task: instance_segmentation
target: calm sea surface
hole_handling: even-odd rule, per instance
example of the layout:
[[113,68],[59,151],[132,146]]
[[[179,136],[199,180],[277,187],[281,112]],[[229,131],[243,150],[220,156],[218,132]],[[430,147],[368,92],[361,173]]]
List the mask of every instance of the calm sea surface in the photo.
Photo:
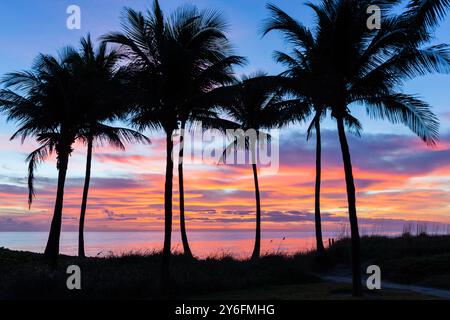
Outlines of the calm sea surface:
[[[102,256],[112,254],[120,254],[132,251],[138,251],[142,252],[162,249],[163,232],[85,232],[86,254],[90,256]],[[254,234],[248,231],[191,231],[188,235],[192,252],[199,257],[215,256],[223,254],[231,254],[238,258],[244,258],[250,256],[253,248]],[[271,252],[293,253],[314,248],[314,234],[306,232],[282,231],[267,231],[262,233],[262,252],[266,253]],[[43,252],[48,236],[48,232],[0,232],[0,246],[10,249],[37,252]],[[61,236],[61,253],[71,255],[77,255],[77,232],[63,232]],[[177,231],[174,231],[173,242],[173,250],[182,251],[182,245]],[[337,235],[325,235],[324,242],[328,242],[328,237],[333,237]]]

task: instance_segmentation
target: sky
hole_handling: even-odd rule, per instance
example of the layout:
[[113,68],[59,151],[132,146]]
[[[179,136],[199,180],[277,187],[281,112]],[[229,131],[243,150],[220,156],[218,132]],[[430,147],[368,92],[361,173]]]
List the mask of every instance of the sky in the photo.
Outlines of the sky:
[[[403,88],[404,92],[417,94],[432,105],[441,122],[439,145],[430,149],[404,127],[370,119],[356,106],[353,113],[361,119],[364,129],[362,137],[349,136],[357,188],[357,204],[361,227],[369,231],[378,229],[401,230],[404,225],[418,222],[450,224],[450,75],[433,75],[411,81]],[[120,30],[120,16],[124,5],[143,11],[151,5],[149,0],[17,0],[0,2],[0,76],[11,71],[28,69],[38,53],[54,53],[66,45],[77,45],[81,37],[90,32],[95,40],[105,32]],[[125,153],[106,146],[97,146],[94,151],[93,173],[86,224],[86,230],[163,230],[163,196],[165,160],[165,141],[159,133],[149,133],[153,145],[129,145]],[[277,173],[262,174],[260,178],[263,218],[263,229],[313,231],[314,185],[314,139],[306,141],[305,128],[297,125],[282,130],[280,134],[280,163]],[[251,167],[204,164],[186,164],[185,171],[186,211],[188,228],[197,230],[250,229],[254,227],[255,212],[253,179]],[[57,174],[54,158],[39,167],[36,177],[37,198],[29,211],[27,203],[26,156],[37,144],[33,141],[8,141],[16,127],[0,115],[0,231],[25,231],[48,230],[53,210]],[[277,33],[262,38],[260,31],[262,21],[268,16],[264,0],[198,0],[194,1],[160,0],[164,11],[170,11],[182,4],[190,3],[202,8],[211,8],[221,10],[230,23],[229,35],[238,53],[248,58],[250,64],[236,71],[243,74],[263,70],[273,75],[283,70],[272,59],[273,50],[288,50]],[[344,176],[335,125],[330,119],[324,122],[322,210],[325,229],[345,228],[347,220]],[[86,149],[78,143],[70,160],[65,200],[63,223],[63,230],[77,230],[83,182]],[[304,5],[304,1],[284,0],[273,2],[306,25],[311,26],[314,20],[311,11]],[[73,4],[80,6],[82,15],[81,30],[66,29],[67,7]],[[436,31],[435,43],[450,43],[450,17]],[[174,200],[175,228],[178,222],[178,185],[175,171]]]

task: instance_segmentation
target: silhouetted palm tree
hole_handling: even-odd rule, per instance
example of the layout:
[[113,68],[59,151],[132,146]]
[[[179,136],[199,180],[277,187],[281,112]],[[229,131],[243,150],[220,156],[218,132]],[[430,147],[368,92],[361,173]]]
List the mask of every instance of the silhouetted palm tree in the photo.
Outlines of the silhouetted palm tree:
[[108,51],[105,44],[100,44],[96,51],[89,35],[81,40],[81,47],[79,51],[73,53],[69,60],[74,76],[79,78],[81,92],[86,99],[82,109],[84,122],[81,136],[87,147],[87,153],[85,177],[79,223],[79,238],[78,253],[79,257],[85,257],[84,238],[84,227],[91,173],[93,147],[95,140],[101,144],[106,143],[121,150],[125,150],[124,142],[150,142],[148,138],[136,131],[127,128],[115,127],[105,124],[105,121],[111,121],[122,117],[126,114],[128,97],[123,84],[123,76],[116,64],[122,56],[115,50]]
[[6,89],[0,91],[0,102],[1,110],[7,114],[8,120],[12,120],[18,123],[19,128],[11,139],[21,137],[23,142],[28,136],[34,136],[41,146],[28,156],[29,165],[28,169],[29,203],[31,207],[34,194],[33,178],[35,166],[55,151],[57,158],[58,180],[54,212],[47,244],[45,251],[45,257],[49,259],[52,265],[56,266],[59,249],[65,181],[69,158],[73,150],[72,145],[78,137],[81,122],[79,106],[74,89],[75,84],[71,69],[66,62],[68,57],[73,53],[73,49],[67,48],[61,52],[59,59],[46,55],[39,55],[34,64],[32,70],[7,74],[2,81]]
[[[226,118],[230,118],[237,122],[236,127],[240,129],[233,138],[234,140],[225,152],[234,152],[235,147],[244,149],[249,151],[250,159],[252,166],[255,188],[256,210],[256,228],[254,248],[252,255],[252,259],[259,259],[261,251],[261,203],[258,176],[258,151],[271,141],[271,135],[263,131],[266,129],[278,128],[295,121],[303,120],[309,115],[310,110],[309,106],[299,99],[287,99],[284,92],[279,87],[280,80],[274,76],[268,76],[263,73],[257,73],[248,77],[243,77],[241,81],[231,86],[224,87],[214,91],[220,93],[222,97],[219,104],[223,107],[226,113]],[[292,109],[298,110],[293,114]],[[224,157],[226,160],[226,153]]]
[[[180,228],[183,247],[185,255],[192,257],[192,253],[189,246],[186,229],[185,220],[184,182],[183,173],[183,162],[186,130],[189,122],[201,122],[204,128],[210,128],[216,126],[222,127],[228,123],[220,118],[214,108],[214,101],[211,101],[211,91],[221,86],[231,83],[235,80],[232,68],[233,65],[241,65],[245,62],[244,58],[234,55],[231,44],[226,36],[227,25],[218,12],[206,14],[204,11],[202,19],[195,19],[188,30],[189,34],[184,35],[184,37],[194,39],[200,36],[205,38],[202,43],[196,44],[197,48],[188,46],[188,50],[192,50],[195,54],[191,55],[192,59],[186,59],[185,63],[194,66],[198,63],[194,60],[202,59],[203,54],[199,51],[207,49],[207,62],[204,66],[194,69],[192,82],[186,90],[186,98],[185,102],[182,106],[180,114],[180,129],[181,129],[178,168],[180,212]],[[195,15],[192,11],[189,15]]]
[[[221,15],[215,11],[206,10],[202,11],[192,6],[181,7],[168,17],[164,15],[157,0],[155,0],[152,9],[145,14],[126,8],[123,24],[123,33],[112,33],[105,36],[103,40],[121,45],[122,50],[128,56],[128,66],[135,90],[135,107],[131,116],[131,121],[140,131],[149,128],[154,130],[163,129],[166,136],[166,169],[164,202],[165,220],[165,233],[163,253],[162,280],[162,288],[167,291],[170,272],[171,238],[172,226],[173,153],[173,132],[179,128],[179,123],[187,120],[186,115],[191,113],[185,111],[197,94],[207,90],[214,83],[229,79],[232,75],[232,66],[244,62],[241,57],[223,55],[231,49],[223,30],[226,25]],[[218,71],[222,78],[215,78]]]
[[[275,50],[274,57],[277,62],[283,64],[287,68],[279,79],[280,85],[288,92],[309,102],[313,118],[307,130],[307,140],[311,138],[313,131],[316,135],[316,166],[315,189],[315,225],[316,247],[318,255],[322,256],[325,252],[323,243],[320,206],[321,178],[321,169],[322,165],[321,152],[321,120],[326,117],[327,109],[322,98],[324,89],[321,84],[322,80],[319,73],[315,71],[320,65],[320,61],[315,61],[316,57],[312,54],[303,54],[299,51],[295,51],[291,54]],[[305,47],[314,48],[316,44],[313,36],[313,32],[274,6],[269,5],[269,9],[273,12],[273,18],[268,20],[265,25],[263,31],[264,35],[273,30],[278,30],[282,32],[288,42],[299,48]],[[346,124],[355,134],[359,135],[361,128],[359,121],[347,113],[346,118]],[[297,110],[294,107],[291,111],[296,114]],[[304,110],[300,110],[300,114],[304,114]]]
[[[180,129],[181,129],[179,141],[178,168],[179,195],[180,221],[180,230],[184,255],[188,257],[193,257],[189,244],[186,228],[185,215],[184,178],[184,159],[185,137],[189,130],[186,126],[191,122],[195,122],[202,123],[202,128],[207,129],[216,126],[217,129],[225,129],[224,125],[228,123],[223,119],[221,119],[215,110],[215,104],[210,99],[211,95],[202,95],[205,93],[209,93],[210,91],[206,92],[193,92],[191,102],[184,105],[180,118]],[[214,87],[209,85],[208,90]],[[219,73],[225,70],[218,70]],[[231,81],[231,76],[227,81]]]
[[[321,215],[320,206],[321,184],[321,175],[322,161],[321,152],[322,148],[321,141],[321,128],[320,126],[323,109],[321,108],[317,108],[312,122],[310,128],[314,127],[316,138],[316,166],[315,170],[316,174],[315,181],[315,224],[316,246],[317,251],[319,255],[323,255],[325,251],[324,248],[322,234]],[[308,130],[308,139],[310,136],[312,130]]]
[[[448,47],[443,45],[423,47],[431,38],[433,29],[444,15],[446,9],[450,4],[448,0],[436,1],[427,0],[423,1],[411,0],[404,11],[395,15],[391,7],[399,2],[367,0],[356,1],[350,0],[324,0],[318,5],[307,3],[317,16],[314,35],[301,24],[273,5],[269,5],[272,16],[265,31],[282,30],[295,47],[295,53],[300,56],[309,56],[308,61],[314,61],[313,71],[317,80],[321,78],[322,95],[316,98],[332,111],[332,117],[336,120],[344,167],[347,190],[349,217],[351,229],[352,249],[353,295],[360,295],[362,291],[361,281],[360,244],[356,208],[356,195],[350,153],[345,131],[345,122],[350,114],[350,105],[365,106],[369,115],[374,118],[386,119],[394,123],[401,123],[407,126],[423,140],[432,146],[438,140],[438,121],[427,103],[414,96],[398,92],[401,85],[408,79],[429,73],[449,71]],[[371,5],[378,5],[384,9],[385,15],[381,30],[368,30],[366,9]]]

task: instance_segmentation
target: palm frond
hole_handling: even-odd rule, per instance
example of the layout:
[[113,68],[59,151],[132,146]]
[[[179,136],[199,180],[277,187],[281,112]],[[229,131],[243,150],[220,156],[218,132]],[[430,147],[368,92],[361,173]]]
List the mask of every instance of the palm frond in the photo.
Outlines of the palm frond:
[[34,175],[35,169],[37,168],[38,164],[46,160],[50,156],[53,151],[53,147],[51,143],[46,143],[38,148],[28,155],[26,159],[28,163],[28,187],[29,191],[28,200],[29,207],[31,208],[32,203],[35,196],[34,181],[35,176]]
[[401,123],[405,125],[409,128],[425,142],[429,145],[435,145],[439,139],[439,121],[435,114],[431,111],[431,106],[414,96],[400,93],[392,94],[392,95],[368,98],[364,102],[368,104],[367,113],[373,118],[386,119],[394,124]]

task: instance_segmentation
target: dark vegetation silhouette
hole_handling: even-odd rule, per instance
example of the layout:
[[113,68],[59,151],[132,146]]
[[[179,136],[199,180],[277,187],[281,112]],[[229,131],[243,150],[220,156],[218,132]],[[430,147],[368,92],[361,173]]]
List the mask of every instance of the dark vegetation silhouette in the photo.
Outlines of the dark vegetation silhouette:
[[20,128],[11,138],[21,137],[23,142],[28,136],[34,136],[41,146],[28,156],[29,168],[29,201],[30,207],[34,196],[34,172],[38,164],[46,159],[53,153],[57,154],[58,182],[54,213],[45,255],[55,267],[59,251],[59,243],[61,230],[64,190],[65,181],[69,157],[73,150],[72,146],[76,140],[86,142],[88,149],[85,180],[79,226],[79,256],[84,257],[84,224],[90,177],[93,141],[105,142],[120,149],[124,148],[122,141],[132,142],[137,141],[149,141],[144,135],[130,129],[110,126],[103,122],[119,117],[123,109],[124,96],[120,94],[121,84],[115,71],[119,55],[115,52],[107,52],[106,45],[101,45],[95,53],[89,36],[82,39],[80,52],[70,46],[62,50],[59,59],[44,55],[38,57],[32,70],[8,74],[2,81],[7,89],[0,92],[3,109],[8,115],[8,119],[18,121]]
[[[158,289],[159,277],[154,277],[160,270],[161,252],[135,252],[118,256],[94,257],[83,259],[62,255],[59,262],[60,268],[50,274],[42,263],[42,254],[12,251],[0,248],[2,280],[0,294],[0,299],[100,299],[162,299]],[[223,253],[206,259],[196,260],[191,259],[182,254],[174,253],[172,259],[174,269],[171,299],[263,299],[277,300],[286,299],[341,299],[351,292],[351,286],[344,284],[335,284],[321,281],[316,275],[318,271],[315,267],[315,251],[290,255],[266,254],[257,260],[247,260],[237,259]],[[364,264],[372,264],[375,259],[382,267],[384,281],[408,284],[425,285],[450,290],[450,273],[448,269],[450,258],[448,251],[450,236],[408,235],[394,238],[378,236],[361,237],[361,257]],[[351,259],[349,250],[350,239],[337,240],[326,252],[331,266],[347,266]],[[66,283],[67,279],[66,266],[78,264],[85,274],[90,276],[84,278],[81,295],[74,290],[67,290]],[[367,292],[371,300],[383,297],[390,298],[389,289]],[[395,293],[398,298],[408,299],[408,292]]]
[[[401,90],[407,80],[433,73],[450,73],[450,50],[446,44],[431,44],[435,30],[450,8],[450,0],[357,0],[326,0],[305,4],[315,15],[314,25],[310,29],[274,5],[267,5],[270,16],[261,28],[264,35],[275,31],[280,32],[289,46],[289,53],[276,51],[273,58],[287,69],[278,76],[256,75],[238,80],[233,68],[244,65],[245,58],[235,55],[227,34],[228,26],[222,15],[215,10],[200,10],[193,6],[182,6],[169,15],[162,13],[158,0],[154,0],[151,10],[144,13],[128,8],[124,11],[121,32],[112,32],[102,37],[102,42],[96,50],[89,36],[81,40],[81,49],[64,48],[57,57],[40,54],[30,70],[6,74],[1,81],[5,89],[0,90],[0,111],[19,126],[11,139],[33,137],[40,146],[27,157],[28,167],[29,206],[35,195],[34,176],[37,165],[55,153],[57,161],[58,178],[54,211],[44,255],[55,268],[59,251],[65,183],[69,160],[75,141],[81,141],[87,145],[87,159],[79,228],[79,256],[84,257],[84,224],[87,206],[94,143],[107,143],[123,151],[125,142],[149,142],[143,131],[164,131],[166,142],[166,160],[164,202],[164,245],[162,254],[161,289],[168,291],[170,283],[174,149],[174,135],[181,129],[178,168],[180,203],[180,228],[185,258],[194,263],[186,231],[185,189],[183,172],[184,134],[194,122],[201,121],[205,128],[253,129],[264,136],[265,130],[311,119],[306,138],[316,135],[315,224],[317,252],[324,253],[320,207],[321,177],[321,121],[329,115],[335,120],[344,168],[351,238],[351,259],[354,296],[361,296],[361,249],[356,202],[356,193],[351,154],[346,132],[360,134],[363,126],[352,113],[353,109],[364,108],[370,117],[405,125],[428,145],[434,146],[438,140],[439,121],[428,104],[415,95],[405,93]],[[250,141],[245,136],[232,139],[232,145],[247,149],[253,155],[252,166],[255,187],[256,215],[255,242],[252,258],[257,259],[261,253],[261,225],[262,213],[256,152],[258,140]],[[383,9],[382,29],[369,30],[367,8],[377,4]],[[126,121],[136,130],[109,125],[116,120]],[[107,43],[115,45],[117,49],[107,50]],[[405,8],[399,12],[397,5],[406,3]]]
[[[323,255],[325,251],[323,243],[320,209],[321,169],[322,165],[321,152],[321,121],[326,118],[327,112],[327,108],[325,102],[322,98],[324,89],[322,83],[322,75],[316,70],[318,62],[312,52],[303,54],[299,53],[300,51],[291,54],[279,51],[274,51],[274,60],[287,68],[278,79],[278,82],[285,92],[298,97],[302,97],[304,103],[301,110],[294,107],[291,111],[293,115],[299,112],[301,121],[304,113],[304,108],[309,108],[312,116],[312,120],[307,130],[307,139],[309,140],[315,132],[316,138],[316,168],[314,210],[315,212],[315,223],[316,249],[319,256]],[[297,50],[308,46],[312,46],[314,42],[313,33],[305,27],[299,22],[292,18],[275,6],[269,5],[268,8],[272,14],[271,18],[266,20],[262,30],[264,35],[274,30],[279,31],[283,34],[284,39]],[[348,114],[346,116],[346,123],[349,129],[356,134],[360,135],[361,126],[358,120]],[[304,39],[308,39],[309,43]]]
[[[307,88],[306,95],[312,94],[312,101],[330,110],[332,118],[336,120],[344,167],[352,245],[353,294],[357,296],[362,293],[361,280],[360,242],[356,207],[356,193],[350,151],[345,130],[345,124],[359,124],[351,115],[350,106],[365,107],[369,116],[376,119],[385,119],[393,123],[400,123],[407,126],[429,145],[434,145],[438,139],[438,120],[427,103],[413,95],[402,93],[400,89],[406,80],[427,74],[439,72],[446,73],[450,71],[449,49],[446,45],[425,46],[430,42],[434,28],[443,17],[450,1],[410,1],[405,10],[398,15],[391,9],[400,2],[335,0],[327,0],[317,5],[312,3],[307,4],[316,14],[316,24],[313,32],[275,6],[267,5],[271,15],[264,28],[265,33],[275,30],[281,31],[292,46],[295,59],[286,54],[276,54],[278,61],[292,65],[298,65],[299,59],[300,79],[303,65],[307,65],[306,80],[310,71],[314,75],[312,85],[319,85],[322,91],[320,95],[316,95],[317,90]],[[378,5],[383,8],[385,15],[383,26],[380,30],[370,30],[367,26],[367,17],[366,9],[371,5]],[[299,85],[306,83],[300,80]]]
[[56,153],[58,174],[57,191],[54,212],[44,256],[55,266],[59,252],[59,245],[61,229],[65,179],[70,155],[73,151],[72,145],[81,135],[82,119],[79,107],[83,105],[73,89],[77,85],[68,61],[73,52],[71,48],[61,51],[60,57],[56,58],[48,55],[39,55],[34,64],[32,70],[7,74],[3,79],[3,85],[7,88],[0,92],[0,99],[3,112],[7,114],[8,120],[16,121],[20,127],[11,138],[21,137],[22,141],[31,136],[35,137],[40,146],[28,156],[29,165],[28,169],[29,205],[31,206],[34,195],[34,171],[38,163],[43,161],[53,153]]

